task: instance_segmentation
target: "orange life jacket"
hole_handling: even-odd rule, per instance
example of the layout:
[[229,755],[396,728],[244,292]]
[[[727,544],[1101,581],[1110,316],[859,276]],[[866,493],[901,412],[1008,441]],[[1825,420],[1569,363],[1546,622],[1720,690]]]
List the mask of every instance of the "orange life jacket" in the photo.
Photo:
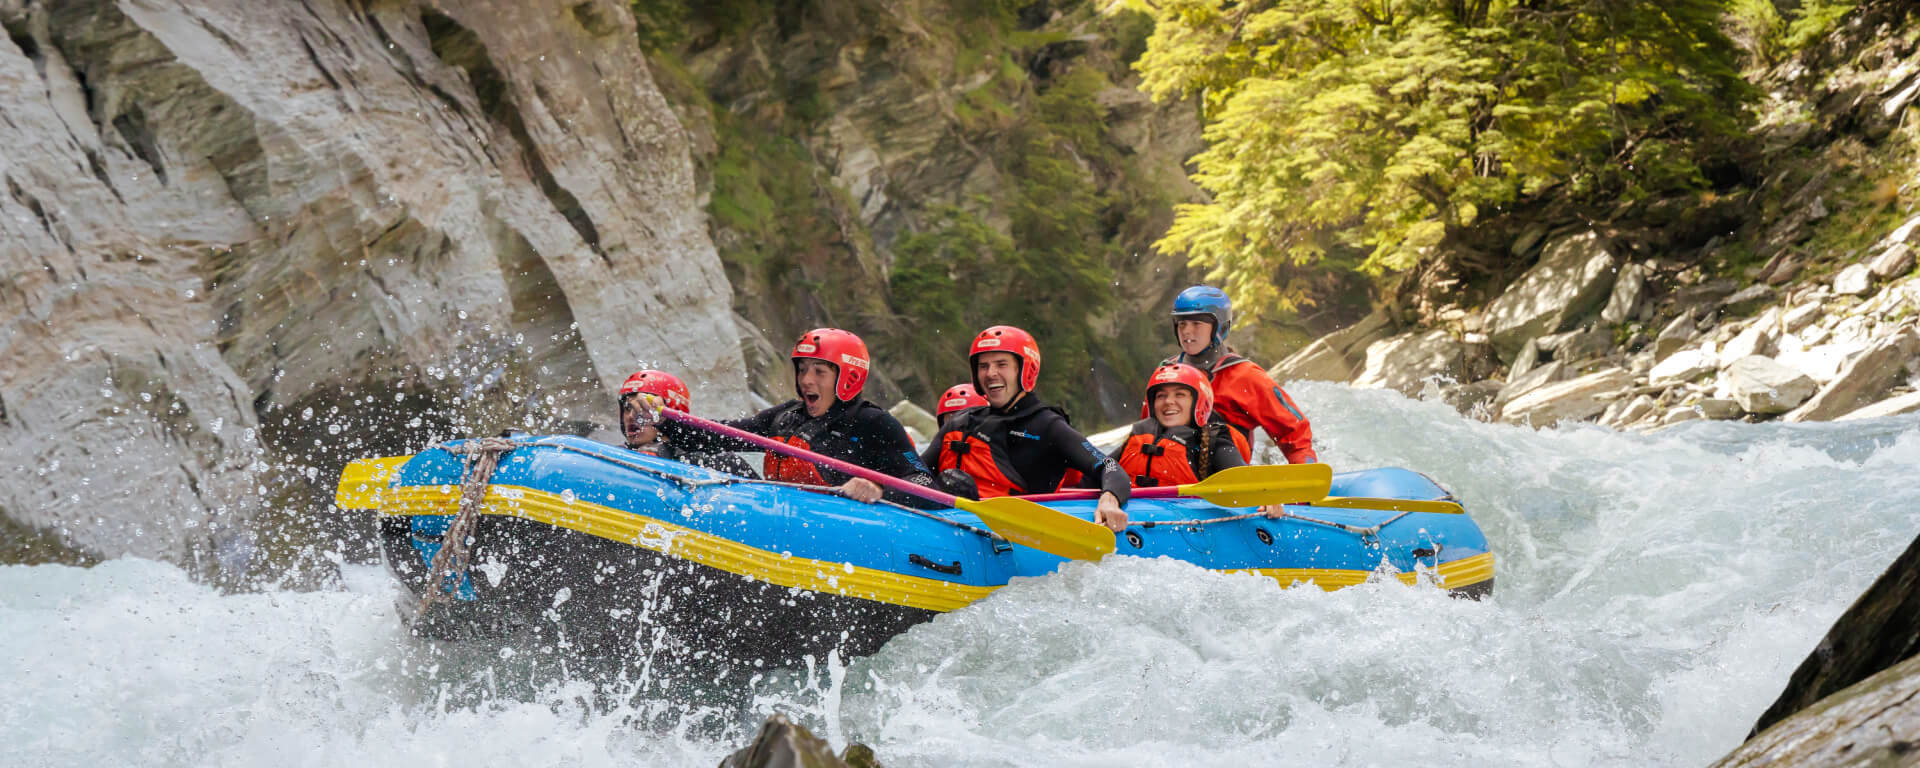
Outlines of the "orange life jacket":
[[[1152,419],[1137,422],[1117,461],[1135,487],[1186,485],[1198,482],[1188,451],[1187,442],[1178,435],[1162,432]],[[1205,435],[1196,430],[1180,429],[1198,439],[1204,439]]]

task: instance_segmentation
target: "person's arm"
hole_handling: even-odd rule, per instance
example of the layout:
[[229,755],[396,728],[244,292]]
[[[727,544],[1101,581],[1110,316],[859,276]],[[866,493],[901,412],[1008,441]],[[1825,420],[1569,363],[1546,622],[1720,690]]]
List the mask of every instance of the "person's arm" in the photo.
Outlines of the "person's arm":
[[1232,427],[1221,422],[1205,430],[1210,441],[1210,461],[1209,474],[1233,467],[1246,466],[1246,463],[1236,446],[1231,433]]
[[[746,441],[717,434],[681,422],[665,419],[658,419],[656,425],[663,437],[681,450],[699,453],[716,453],[736,451],[758,452],[765,449]],[[764,435],[768,432],[774,419],[788,404],[783,404],[765,410],[743,419],[717,420],[721,424],[755,434]]]
[[1263,371],[1253,364],[1240,364],[1228,369],[1230,394],[1247,412],[1250,417],[1273,438],[1290,463],[1317,463],[1317,455],[1313,447],[1310,422],[1286,393]]
[[[867,459],[862,465],[926,488],[937,488],[932,474],[920,455],[916,453],[903,425],[893,416],[876,408],[868,419],[863,420],[861,436],[863,445],[871,446]],[[928,509],[945,508],[941,504],[896,490],[886,489],[882,498],[893,503]]]
[[1099,477],[1098,486],[1103,492],[1102,503],[1106,502],[1105,495],[1111,495],[1118,509],[1123,509],[1130,497],[1131,484],[1118,463],[1099,451],[1083,436],[1063,419],[1057,419],[1048,427],[1047,440],[1051,448],[1064,458],[1067,467],[1080,471],[1087,478]]

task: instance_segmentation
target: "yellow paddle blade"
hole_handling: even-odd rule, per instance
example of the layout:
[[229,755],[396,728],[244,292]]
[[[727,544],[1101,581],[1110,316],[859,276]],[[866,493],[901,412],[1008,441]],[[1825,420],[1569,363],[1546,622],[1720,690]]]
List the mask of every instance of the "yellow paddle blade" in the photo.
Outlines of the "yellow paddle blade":
[[1213,474],[1204,481],[1179,487],[1181,495],[1202,498],[1221,507],[1237,508],[1286,503],[1316,502],[1326,496],[1331,486],[1332,471],[1329,465],[1316,463],[1285,465],[1258,465],[1229,468]]
[[1328,497],[1323,499],[1311,501],[1311,506],[1394,511],[1403,511],[1448,514],[1464,514],[1463,508],[1455,502],[1436,500],[1414,500],[1383,498],[1345,497]]
[[344,467],[336,490],[335,505],[342,509],[372,510],[380,507],[382,493],[389,485],[399,467],[412,457],[411,455],[360,459],[352,461]]
[[1115,534],[1104,526],[1063,513],[1017,497],[1000,497],[979,501],[955,499],[959,508],[975,514],[993,530],[1013,542],[1069,559],[1084,560],[1098,560],[1115,549]]

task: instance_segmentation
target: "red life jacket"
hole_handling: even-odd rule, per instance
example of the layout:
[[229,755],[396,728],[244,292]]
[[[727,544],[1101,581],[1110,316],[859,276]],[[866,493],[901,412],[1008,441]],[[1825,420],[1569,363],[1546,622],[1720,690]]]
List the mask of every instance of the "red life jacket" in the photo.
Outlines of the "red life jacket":
[[959,469],[974,478],[981,499],[1022,494],[1026,492],[1017,481],[1004,471],[994,459],[994,451],[990,443],[977,435],[955,431],[943,433],[939,438],[945,441],[937,470]]
[[[1134,486],[1141,487],[1184,485],[1198,482],[1188,451],[1187,441],[1178,433],[1162,432],[1154,420],[1148,419],[1135,424],[1132,432],[1122,451],[1118,461]],[[1179,431],[1198,439],[1204,439],[1204,435],[1196,430],[1181,427]]]
[[[822,485],[827,484],[813,463],[800,459],[785,456],[768,451],[764,456],[763,475],[767,480]],[[775,436],[775,440],[806,450],[811,450],[811,445],[805,438],[798,435]]]

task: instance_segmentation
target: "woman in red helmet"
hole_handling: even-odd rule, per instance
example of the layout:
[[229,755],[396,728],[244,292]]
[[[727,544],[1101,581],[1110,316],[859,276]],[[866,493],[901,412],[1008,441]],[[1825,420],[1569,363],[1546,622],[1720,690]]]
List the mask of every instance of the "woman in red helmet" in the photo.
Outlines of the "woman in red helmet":
[[[1208,373],[1217,398],[1215,416],[1250,437],[1256,427],[1267,431],[1290,463],[1312,463],[1317,461],[1310,422],[1286,392],[1259,366],[1233,352],[1226,342],[1233,318],[1229,297],[1218,288],[1198,284],[1182,291],[1175,299],[1172,315],[1174,335],[1181,352],[1164,363],[1185,363]],[[1242,455],[1250,459],[1250,450]]]
[[[744,419],[724,421],[727,425],[930,487],[933,482],[900,422],[888,412],[860,398],[870,366],[866,345],[859,337],[845,330],[820,328],[803,334],[789,355],[794,367],[796,398]],[[884,498],[899,503],[925,507],[928,503],[901,493],[882,490],[877,484],[802,460],[767,452],[763,473],[768,480],[837,486],[842,495],[868,503]],[[675,445],[706,451],[759,450],[756,446],[675,422],[665,422],[658,426]]]
[[1214,396],[1207,375],[1193,366],[1175,363],[1160,366],[1150,378],[1145,399],[1151,416],[1134,424],[1127,441],[1111,454],[1137,487],[1183,485],[1199,482],[1221,469],[1246,465],[1237,443],[1239,435],[1222,420],[1213,419]]
[[625,381],[619,392],[620,420],[628,449],[744,477],[757,477],[751,467],[736,454],[724,451],[710,452],[684,450],[662,438],[641,402],[643,394],[655,397],[664,405],[684,412],[691,411],[690,391],[682,380],[669,373],[652,369],[636,372]]
[[988,405],[988,401],[977,393],[971,383],[963,383],[952,386],[944,392],[937,403],[936,416],[937,427],[944,427],[951,414],[969,409]]
[[1097,479],[1102,492],[1094,520],[1117,532],[1124,529],[1128,520],[1124,509],[1130,489],[1125,473],[1073,428],[1064,412],[1039,400],[1032,392],[1037,382],[1041,359],[1036,341],[1025,331],[1009,326],[995,326],[979,333],[969,349],[975,388],[988,405],[955,413],[927,448],[925,463],[940,470],[945,485],[948,470],[958,470],[973,479],[982,498],[1054,491],[1069,469]]

